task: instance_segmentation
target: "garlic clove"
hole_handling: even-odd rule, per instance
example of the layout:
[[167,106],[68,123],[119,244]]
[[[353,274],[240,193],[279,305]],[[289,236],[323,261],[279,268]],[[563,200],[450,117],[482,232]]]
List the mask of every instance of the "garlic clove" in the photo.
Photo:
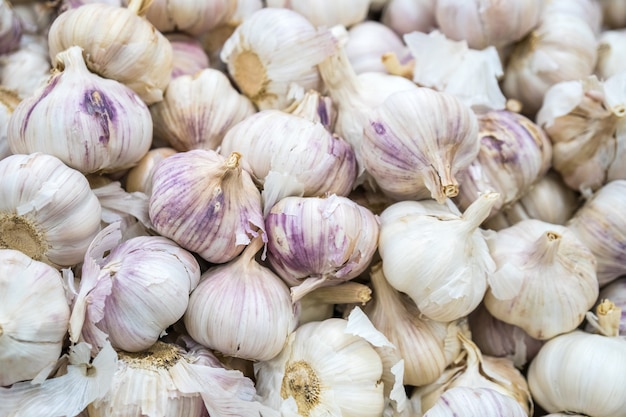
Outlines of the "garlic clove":
[[348,31],[348,40],[345,46],[345,50],[351,64],[357,74],[368,72],[386,72],[382,59],[383,55],[390,52],[393,52],[399,55],[404,51],[405,47],[401,38],[388,26],[375,20],[367,20],[351,27]]
[[152,149],[146,153],[142,159],[140,159],[136,166],[135,166],[128,171],[125,181],[125,189],[129,192],[142,192],[148,196],[151,194],[152,176],[157,164],[164,159],[176,153],[175,149],[167,147],[161,147]]
[[181,32],[171,32],[164,35],[168,40],[172,46],[173,58],[173,66],[171,76],[172,80],[182,75],[192,75],[199,71],[210,67],[209,58],[204,50],[201,42],[197,38]]

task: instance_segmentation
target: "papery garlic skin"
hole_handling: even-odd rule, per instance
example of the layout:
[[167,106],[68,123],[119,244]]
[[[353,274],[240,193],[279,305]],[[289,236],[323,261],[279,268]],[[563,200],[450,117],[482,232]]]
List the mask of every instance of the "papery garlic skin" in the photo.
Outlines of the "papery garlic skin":
[[[241,155],[235,152],[226,158],[214,151],[200,149],[178,153],[165,159],[158,164],[153,174],[151,195],[149,205],[149,215],[156,231],[160,234],[173,240],[185,249],[198,253],[205,260],[215,263],[223,263],[233,259],[240,253],[253,237],[264,233],[261,196],[250,175],[240,164]],[[179,193],[181,189],[185,190],[184,194]]]
[[599,79],[604,80],[610,77],[626,70],[626,66],[620,58],[626,53],[626,30],[606,30],[600,36],[598,42],[598,53],[595,73]]
[[328,30],[315,28],[306,18],[291,10],[280,8],[264,8],[255,12],[242,22],[224,44],[220,54],[221,60],[227,64],[229,73],[241,91],[245,95],[260,109],[283,109],[290,104],[287,94],[291,84],[296,83],[304,89],[320,89],[320,79],[316,65],[332,53],[335,47],[334,39]]
[[52,77],[46,86],[24,100],[17,106],[10,119],[7,134],[12,153],[43,152],[57,157],[69,166],[85,173],[118,171],[133,165],[141,159],[149,149],[152,139],[152,120],[147,106],[133,91],[116,81],[103,78],[89,72],[83,59],[83,51],[76,45],[59,54],[56,61],[63,70]]
[[193,75],[197,72],[210,67],[209,58],[204,50],[200,41],[196,38],[181,32],[173,32],[165,34],[172,47],[173,57],[173,66],[171,74],[172,80],[177,77],[183,75]]
[[348,27],[364,21],[367,16],[370,0],[354,0],[350,2],[338,2],[331,0],[318,0],[314,2],[307,0],[266,0],[267,7],[277,7],[290,9],[306,17],[313,25],[318,26],[331,27],[337,25]]
[[349,38],[345,46],[346,53],[352,66],[357,74],[365,72],[375,71],[384,73],[386,70],[381,58],[386,53],[393,52],[399,55],[403,52],[405,47],[400,37],[387,26],[377,21],[367,20],[351,27],[348,32]]
[[152,23],[159,32],[169,32],[180,31],[196,37],[206,33],[220,24],[224,22],[233,11],[235,2],[231,0],[197,1],[198,0],[154,0],[149,5],[145,13],[146,19]]
[[256,112],[253,104],[244,96],[237,92],[223,73],[215,69],[207,68],[193,74],[180,76],[172,80],[165,92],[163,101],[150,106],[150,111],[154,125],[154,135],[156,139],[164,141],[178,151],[186,151],[194,149],[210,149],[217,150],[226,134],[231,127]]
[[101,208],[99,201],[92,191],[86,178],[79,172],[65,165],[56,157],[40,153],[35,153],[28,155],[12,155],[0,160],[0,242],[0,248],[20,250],[33,259],[55,266],[71,266],[80,263],[91,241],[100,230]]
[[389,0],[383,9],[381,18],[381,22],[392,29],[400,35],[416,31],[428,33],[435,29],[437,26],[435,14],[436,0]]
[[61,353],[69,321],[70,309],[66,300],[60,272],[48,265],[34,260],[19,251],[10,249],[0,249],[0,366],[3,370],[0,374],[0,386],[8,386],[18,382],[35,378],[39,372],[56,361]]
[[167,147],[159,147],[149,150],[144,157],[135,166],[128,171],[125,181],[125,187],[128,192],[141,192],[149,196],[151,194],[152,182],[152,177],[154,170],[160,161],[177,153],[175,149]]
[[465,417],[481,417],[485,416],[498,417],[528,417],[527,413],[521,405],[511,397],[489,388],[480,388],[466,387],[459,386],[450,389],[443,393],[434,405],[424,415],[424,417],[455,417],[461,415]]
[[482,232],[479,227],[499,197],[496,193],[487,193],[478,198],[462,215],[449,200],[447,207],[432,200],[398,202],[385,209],[381,215],[381,228],[378,249],[382,259],[385,277],[394,288],[409,295],[423,315],[433,320],[446,322],[465,317],[478,306],[484,295],[491,275],[496,268]]

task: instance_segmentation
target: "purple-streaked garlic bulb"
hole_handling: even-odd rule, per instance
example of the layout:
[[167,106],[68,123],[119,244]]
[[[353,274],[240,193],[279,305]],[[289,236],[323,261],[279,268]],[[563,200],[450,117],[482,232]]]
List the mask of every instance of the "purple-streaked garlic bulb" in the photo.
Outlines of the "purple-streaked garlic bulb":
[[0,3],[0,54],[5,54],[19,48],[23,30],[21,20],[17,14],[13,10],[10,2],[3,0]]
[[89,71],[83,58],[83,50],[76,45],[56,56],[58,67],[61,71],[53,75],[45,87],[40,88],[34,95],[21,101],[12,114],[9,123],[7,135],[10,147],[13,153],[43,152],[57,157],[69,166],[85,173],[118,171],[133,166],[148,152],[152,139],[152,121],[147,105],[130,89],[117,81],[103,78]]
[[443,204],[447,197],[455,197],[459,192],[459,184],[456,175],[471,164],[478,155],[480,147],[477,118],[471,110],[453,95],[424,88],[418,88],[392,94],[384,102],[372,112],[366,125],[364,138],[361,148],[365,168],[385,193],[399,200],[432,198]]
[[252,237],[263,234],[265,229],[262,211],[261,195],[248,171],[244,170],[240,163],[241,154],[234,152],[225,158],[213,150],[200,149],[175,154],[163,160],[157,165],[152,178],[152,191],[149,204],[149,215],[156,231],[160,234],[173,240],[186,249],[196,253],[206,260],[213,263],[223,263],[231,260],[241,253]]
[[405,48],[401,38],[391,29],[387,26],[377,21],[368,20],[352,26],[348,32],[348,40],[345,46],[345,50],[351,64],[357,74],[361,73],[374,71],[386,73],[386,69],[382,61],[383,54],[393,52],[398,55],[402,54]]
[[321,286],[335,285],[354,278],[366,270],[376,251],[379,231],[378,218],[369,210],[355,203],[346,197],[331,195],[327,197],[286,197],[274,205],[266,216],[266,224],[268,240],[268,261],[281,278],[290,286],[293,300],[297,300],[312,290]]
[[465,417],[482,417],[486,416],[495,417],[528,417],[528,412],[512,397],[501,393],[490,388],[458,386],[450,389],[444,392],[430,409],[425,413],[423,417],[456,417],[461,415]]
[[264,110],[249,117],[232,127],[225,136],[219,152],[224,156],[237,151],[263,186],[262,195],[265,215],[281,199],[289,196],[308,197],[316,197],[333,194],[347,196],[352,189],[356,176],[356,161],[354,152],[349,143],[327,130],[323,124],[277,110]]
[[436,0],[389,0],[383,9],[381,19],[382,23],[393,30],[400,35],[416,31],[428,33],[437,28],[435,14]]
[[70,336],[72,341],[84,340],[91,344],[93,349],[103,345],[107,337],[114,348],[132,352],[143,351],[153,345],[168,327],[183,317],[188,305],[190,292],[198,285],[200,277],[200,267],[193,255],[170,240],[160,236],[140,236],[121,242],[120,223],[114,223],[102,230],[92,243],[83,263],[80,285],[74,301],[70,323]]
[[193,75],[199,71],[210,67],[210,63],[209,58],[204,50],[200,41],[196,38],[181,32],[173,32],[164,34],[172,46],[173,54],[173,67],[171,75],[172,79],[182,75]]

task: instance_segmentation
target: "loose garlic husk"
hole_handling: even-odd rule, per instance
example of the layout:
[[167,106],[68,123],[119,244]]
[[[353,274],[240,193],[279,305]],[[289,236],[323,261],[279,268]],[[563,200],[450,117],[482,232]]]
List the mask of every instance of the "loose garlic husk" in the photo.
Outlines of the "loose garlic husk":
[[125,187],[128,192],[141,192],[150,197],[152,186],[152,177],[158,163],[164,159],[177,153],[175,149],[167,147],[159,147],[150,150],[136,165],[128,171],[125,181]]
[[[152,190],[149,205],[149,215],[156,231],[160,234],[173,240],[186,249],[196,253],[209,262],[223,263],[233,259],[240,254],[253,237],[264,233],[264,223],[262,209],[261,196],[250,175],[240,164],[241,155],[235,152],[225,158],[213,150],[193,150],[176,154],[163,160],[157,165],[152,178]],[[186,192],[181,194],[181,188]]]
[[527,376],[530,389],[536,403],[548,412],[564,412],[577,413],[597,417],[626,417],[626,398],[623,385],[617,382],[626,374],[626,339],[617,335],[617,328],[621,311],[606,299],[596,310],[596,317],[590,317],[598,322],[605,334],[592,334],[577,330],[553,338],[544,345],[530,365]]
[[383,55],[392,52],[401,55],[405,49],[402,39],[387,26],[377,21],[367,20],[351,27],[348,32],[348,40],[345,46],[345,50],[351,65],[357,74],[365,72],[387,72],[382,60]]
[[165,91],[163,101],[150,105],[150,111],[154,125],[154,133],[155,139],[164,141],[178,151],[186,151],[194,149],[208,149],[217,150],[227,132],[232,126],[245,119],[256,111],[250,100],[236,91],[225,74],[215,69],[208,68],[191,75],[183,75],[172,80]]
[[[618,332],[620,336],[626,336],[626,277],[621,277],[617,279],[601,288],[598,298],[597,305],[603,300],[609,299],[617,307],[621,310],[621,313],[619,323],[619,328]],[[593,332],[594,330],[593,326],[588,322],[585,328],[586,331]]]
[[437,322],[421,316],[420,312],[415,305],[412,300],[398,292],[389,285],[383,273],[381,264],[377,263],[373,267],[370,275],[374,293],[372,301],[367,304],[364,311],[377,329],[381,331],[398,349],[400,355],[404,360],[404,375],[403,382],[409,385],[420,386],[434,382],[461,352],[461,344],[456,335],[465,329],[460,321],[447,322]]
[[12,154],[11,153],[7,137],[7,130],[8,122],[14,110],[20,102],[21,100],[14,91],[6,89],[0,86],[0,160]]
[[0,249],[0,369],[0,386],[8,386],[20,381],[33,379],[41,371],[59,358],[67,331],[70,311],[65,295],[61,274],[58,270],[46,264],[36,261],[19,251],[10,249]]
[[626,30],[608,30],[601,33],[598,42],[598,52],[595,73],[601,81],[626,70],[626,66],[623,61],[622,57],[626,54]]
[[626,75],[626,71],[601,82],[594,75],[579,81],[562,82],[551,87],[546,93],[543,105],[537,115],[537,123],[544,128],[553,144],[553,166],[561,175],[568,186],[577,191],[595,191],[606,182],[616,179],[626,179],[626,140]]
[[381,227],[378,250],[382,259],[384,275],[393,287],[411,297],[423,315],[433,320],[449,322],[466,316],[478,306],[485,293],[490,276],[496,267],[489,252],[485,238],[479,227],[499,197],[497,193],[487,193],[480,196],[462,215],[449,199],[445,206],[431,200],[397,202],[381,213]]
[[20,43],[23,30],[21,20],[17,14],[14,11],[10,3],[6,0],[2,0],[0,3],[0,54],[5,54],[17,49]]
[[[177,31],[186,33],[192,36],[197,37],[202,35],[208,32],[227,20],[229,16],[233,13],[237,1],[229,0],[214,0],[210,1],[194,0],[152,0],[145,11],[145,16],[148,21],[154,25],[157,30],[164,33]],[[132,0],[127,2],[131,4]]]
[[482,417],[486,416],[495,417],[528,417],[527,411],[513,398],[490,388],[477,388],[458,386],[450,389],[444,392],[434,405],[425,413],[423,417],[456,417],[461,415],[465,417]]
[[79,172],[66,166],[56,157],[40,153],[27,155],[12,155],[0,160],[0,217],[0,249],[17,249],[34,259],[55,266],[71,266],[81,262],[90,243],[100,229],[101,207],[97,198],[91,190],[87,179]]
[[583,244],[589,248],[597,260],[597,279],[601,287],[626,273],[625,254],[623,244],[626,240],[626,199],[626,180],[615,180],[606,184],[598,190],[579,208],[571,219],[566,224],[567,228],[573,231]]
[[120,7],[103,3],[93,3],[84,5],[61,14],[53,22],[48,32],[49,54],[53,60],[59,53],[75,45],[83,48],[88,69],[103,77],[115,80],[129,87],[148,105],[162,100],[164,91],[170,80],[172,68],[172,48],[168,40],[145,19],[138,14],[148,0],[131,0],[128,8]]
[[284,109],[291,104],[287,94],[293,82],[305,90],[312,89],[320,90],[320,78],[316,65],[333,53],[335,46],[334,38],[327,29],[316,29],[305,17],[289,9],[277,8],[264,8],[255,12],[241,23],[225,43],[221,51],[220,57],[227,65],[229,73],[240,90],[260,109]]
[[171,74],[172,80],[182,75],[193,75],[197,72],[210,67],[210,60],[203,48],[201,42],[196,38],[184,33],[178,32],[166,33],[165,36],[171,44],[173,53],[173,66]]
[[53,75],[46,86],[32,96],[21,101],[10,118],[7,132],[9,144],[13,153],[43,152],[57,157],[69,166],[85,173],[118,171],[134,165],[148,152],[152,139],[152,120],[147,106],[133,91],[116,81],[103,78],[90,72],[85,65],[82,48],[75,46],[60,53],[56,58],[61,71]]
[[[46,38],[42,36],[28,36],[29,41],[22,44],[18,50],[4,55],[0,55],[0,84],[5,88],[15,91],[20,98],[26,98],[32,96],[41,86],[45,85],[50,76],[51,65],[49,61]],[[25,34],[23,38],[27,37]]]
[[401,35],[412,32],[417,31],[425,33],[429,33],[437,27],[435,15],[436,0],[389,0],[382,11],[381,22],[392,29],[397,33]]
[[458,174],[461,190],[454,200],[461,210],[465,210],[482,193],[489,191],[500,193],[500,199],[492,209],[489,218],[518,200],[540,179],[544,176],[550,167],[552,156],[552,146],[548,138],[541,128],[524,116],[507,110],[489,111],[478,115],[480,150],[477,158],[465,169]]
[[[384,192],[397,200],[433,198],[442,204],[447,198],[456,196],[460,190],[455,175],[467,167],[478,156],[480,145],[477,119],[473,112],[458,99],[450,94],[421,87],[417,89],[394,93],[372,112],[366,125],[361,151],[365,168]],[[420,117],[416,123],[416,114]]]
[[84,260],[79,289],[73,305],[70,323],[70,339],[74,342],[80,339],[89,342],[94,349],[103,345],[107,337],[114,348],[132,352],[139,352],[152,346],[166,329],[181,318],[187,309],[190,293],[198,284],[200,277],[200,267],[194,256],[170,240],[159,236],[140,236],[121,242],[119,223],[114,223],[102,230],[92,242]]
[[353,149],[345,140],[332,134],[321,124],[277,110],[270,109],[259,112],[236,124],[226,133],[219,152],[224,156],[234,152],[240,153],[253,174],[262,185],[262,196],[265,216],[278,201],[288,196],[313,197],[334,194],[344,196],[348,195],[352,189],[356,178],[356,161]]
[[319,0],[312,2],[308,0],[266,0],[267,7],[282,8],[290,9],[302,15],[314,25],[318,27],[331,27],[337,25],[348,27],[364,21],[368,13],[370,0],[353,0],[349,2],[339,2],[331,0]]
[[590,250],[569,230],[565,226],[555,225],[536,220],[524,220],[508,228],[501,230],[488,240],[490,252],[496,264],[496,268],[484,299],[484,305],[493,316],[503,321],[520,327],[532,337],[537,339],[546,340],[560,334],[574,330],[583,321],[585,314],[593,305],[598,295],[599,288],[595,271],[596,261]]
[[292,299],[296,301],[309,292],[321,286],[331,286],[355,278],[367,268],[375,253],[378,239],[379,229],[378,218],[369,210],[355,203],[346,197],[331,195],[327,197],[286,197],[273,206],[266,217],[266,225],[268,240],[268,262],[277,273],[291,288]]
[[288,286],[276,274],[256,261],[254,257],[264,244],[259,235],[246,248],[241,255],[228,263],[211,268],[203,274],[199,286],[192,292],[184,320],[185,326],[191,337],[199,343],[225,355],[256,361],[269,360],[279,354],[297,323],[298,306],[292,304]]

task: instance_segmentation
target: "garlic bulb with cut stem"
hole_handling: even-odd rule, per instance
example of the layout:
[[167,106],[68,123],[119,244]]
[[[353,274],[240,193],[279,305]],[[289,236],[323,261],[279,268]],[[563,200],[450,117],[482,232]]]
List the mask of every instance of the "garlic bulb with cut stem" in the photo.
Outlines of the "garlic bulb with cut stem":
[[[240,254],[253,237],[261,233],[265,236],[262,210],[261,195],[248,172],[242,168],[240,162],[241,154],[234,152],[225,158],[213,150],[198,149],[175,154],[163,160],[157,165],[152,178],[152,190],[149,203],[149,215],[156,231],[160,234],[173,240],[185,249],[195,252],[207,261],[215,263],[223,263],[233,259]],[[186,190],[183,194],[179,190]]]
[[208,149],[217,150],[226,134],[231,127],[256,112],[254,105],[234,88],[225,74],[215,69],[208,68],[191,75],[182,75],[172,80],[166,89],[163,101],[150,105],[150,111],[154,125],[154,133],[155,139],[164,141],[178,151],[186,151],[194,149]]
[[292,299],[296,301],[309,292],[321,286],[333,286],[352,279],[363,273],[373,258],[377,245],[379,230],[378,218],[370,211],[347,198],[333,194],[327,197],[286,197],[273,206],[266,217],[268,260],[273,269],[291,288]]
[[42,36],[28,36],[29,41],[24,43],[15,51],[4,55],[0,55],[0,84],[5,88],[15,91],[20,98],[27,98],[33,95],[41,86],[45,85],[50,76],[51,65],[48,58],[47,43],[46,38]]
[[70,309],[65,297],[61,274],[58,270],[44,263],[36,261],[19,251],[10,249],[0,249],[0,369],[0,386],[8,386],[20,381],[33,379],[43,370],[59,358],[68,328]]
[[484,299],[484,305],[493,316],[503,321],[520,327],[532,337],[537,339],[546,340],[560,334],[574,330],[583,322],[586,313],[593,305],[598,296],[599,288],[595,270],[596,260],[590,250],[566,227],[531,219],[523,220],[508,228],[502,229],[487,240],[491,255],[496,264],[496,268]]
[[33,259],[59,267],[71,266],[81,262],[91,241],[100,230],[101,208],[99,201],[90,188],[89,183],[83,174],[65,165],[56,157],[41,153],[35,153],[28,155],[12,155],[0,160],[0,236],[0,248],[20,250]]
[[6,89],[0,86],[0,160],[12,154],[11,153],[7,137],[7,126],[10,119],[11,115],[21,100],[13,90]]
[[219,151],[223,156],[237,151],[249,166],[253,175],[262,185],[262,196],[265,216],[278,201],[288,196],[307,197],[314,197],[334,194],[344,196],[349,195],[355,181],[357,168],[354,152],[349,143],[328,131],[322,124],[278,110],[268,109],[257,113],[236,124],[226,133]]
[[381,20],[382,23],[393,30],[400,35],[416,31],[428,33],[435,29],[437,25],[435,14],[436,0],[389,0],[382,11]]
[[225,355],[256,361],[270,360],[280,353],[289,335],[296,328],[298,313],[298,304],[292,305],[288,286],[273,271],[255,261],[255,256],[265,243],[258,235],[238,257],[228,263],[211,268],[203,274],[199,285],[192,293],[184,318],[185,326],[191,337],[199,343]]
[[500,200],[492,209],[489,218],[518,200],[538,181],[543,178],[550,166],[552,157],[552,145],[543,130],[529,119],[517,113],[506,110],[490,111],[478,114],[480,149],[478,156],[468,167],[460,172],[458,176],[461,186],[459,194],[454,200],[461,210],[465,210],[482,192],[491,191],[500,193]]
[[2,0],[0,3],[0,54],[5,54],[14,50],[19,47],[23,30],[21,20],[17,14],[14,11],[10,2],[6,0]]
[[308,0],[266,0],[267,7],[284,8],[290,9],[302,15],[314,25],[320,27],[331,27],[337,25],[348,27],[364,21],[368,13],[370,0],[353,0],[349,2],[345,2],[330,0],[319,0],[312,2]]
[[467,417],[482,417],[486,416],[495,417],[528,417],[527,411],[513,398],[490,388],[478,388],[459,386],[450,389],[444,392],[434,405],[424,414],[424,417],[456,417],[460,415]]
[[412,300],[395,290],[387,281],[383,273],[381,264],[377,263],[373,267],[370,275],[374,293],[372,301],[365,306],[364,310],[376,328],[380,330],[398,349],[401,356],[404,360],[404,373],[403,382],[408,385],[421,386],[433,382],[443,373],[444,369],[454,361],[461,352],[461,342],[457,337],[457,333],[466,331],[462,321],[444,322],[439,322],[423,317]]
[[114,348],[132,352],[139,352],[152,346],[169,326],[182,318],[188,306],[189,296],[200,280],[200,267],[194,256],[170,240],[160,236],[140,236],[121,242],[121,234],[119,223],[113,223],[101,231],[93,240],[83,262],[80,284],[73,306],[70,322],[70,339],[74,342],[80,339],[89,342],[94,350],[108,339]]
[[48,32],[49,55],[53,60],[58,53],[76,45],[84,50],[86,64],[89,70],[105,78],[116,80],[133,90],[148,105],[162,100],[163,93],[170,80],[172,68],[172,48],[168,40],[141,15],[142,9],[151,0],[130,0],[128,7],[120,7],[103,3],[90,3],[63,13],[54,20]]
[[[194,0],[153,0],[148,3],[147,9],[145,9],[145,18],[154,25],[157,30],[164,33],[177,31],[186,33],[192,36],[197,37],[208,32],[227,20],[229,16],[233,13],[237,1],[229,0],[214,0],[210,1]],[[125,1],[129,4],[133,1]]]
[[164,159],[177,153],[175,149],[167,147],[160,147],[152,149],[133,167],[127,173],[125,181],[125,187],[128,192],[142,192],[149,196],[151,194],[152,180],[153,173],[158,163]]
[[[601,288],[596,305],[600,304],[604,300],[609,299],[617,307],[621,310],[621,313],[619,323],[619,329],[618,331],[620,336],[626,336],[626,275],[615,280]],[[591,323],[587,323],[585,330],[593,333],[594,329]]]
[[536,403],[548,412],[561,412],[578,413],[589,416],[600,417],[626,417],[626,398],[623,385],[616,382],[626,374],[626,339],[618,336],[617,329],[619,325],[620,310],[607,300],[598,306],[595,316],[589,316],[605,334],[592,334],[577,330],[550,339],[541,349],[530,365],[527,375],[529,387]]
[[317,29],[305,17],[291,10],[282,8],[264,8],[255,12],[242,22],[224,44],[220,54],[221,60],[227,64],[228,72],[241,91],[245,95],[260,109],[283,109],[291,104],[287,94],[292,83],[299,85],[304,89],[320,89],[321,84],[317,64],[333,53],[335,46],[334,38],[327,29]]
[[210,67],[209,58],[204,50],[201,42],[197,38],[181,32],[172,32],[164,34],[172,46],[173,56],[173,66],[171,76],[172,80],[182,75],[193,75],[197,72]]
[[567,228],[574,232],[580,241],[591,250],[597,262],[597,268],[596,272],[598,281],[601,287],[614,280],[626,273],[625,261],[626,255],[623,249],[623,244],[626,240],[626,180],[614,180],[604,185],[598,190],[580,207],[566,224]]
[[363,306],[367,304],[371,299],[372,289],[367,285],[352,281],[347,281],[331,287],[320,287],[308,293],[299,300],[300,308],[300,312],[298,320],[298,325],[313,321],[321,321],[333,317],[334,313],[335,305],[351,304]]
[[453,95],[421,87],[416,89],[393,93],[379,106],[372,113],[364,130],[364,139],[361,146],[363,162],[367,171],[374,179],[383,192],[398,200],[432,198],[442,205],[447,198],[456,196],[460,189],[455,175],[467,167],[478,156],[480,145],[477,118],[472,111]]
[[610,77],[626,70],[626,65],[623,61],[622,57],[626,54],[626,29],[620,30],[608,30],[601,33],[598,42],[598,52],[595,73],[601,81]]
[[377,21],[367,20],[351,27],[348,32],[348,40],[345,46],[345,50],[351,65],[357,74],[365,72],[387,72],[382,60],[382,56],[387,53],[393,52],[399,55],[404,52],[405,46],[400,37],[387,26]]
[[104,78],[90,72],[86,66],[81,47],[74,46],[56,56],[57,68],[61,71],[53,74],[46,86],[40,89],[32,96],[21,101],[10,117],[7,134],[12,153],[43,152],[57,157],[69,166],[85,173],[118,171],[134,165],[148,152],[152,139],[152,121],[147,105],[130,89],[117,81]]
[[553,144],[553,166],[561,175],[568,186],[578,191],[597,190],[602,184],[615,179],[626,179],[626,92],[626,71],[601,82],[594,75],[578,81],[561,82],[553,86],[546,92],[543,105],[537,115],[537,123],[544,128]]
[[479,305],[487,288],[488,281],[495,268],[483,233],[479,226],[484,220],[499,197],[497,193],[486,193],[473,202],[462,215],[449,199],[446,206],[431,200],[398,202],[385,209],[380,217],[381,227],[378,248],[382,261],[384,275],[389,283],[397,290],[406,293],[415,303],[424,316],[436,321],[449,322],[466,316]]

